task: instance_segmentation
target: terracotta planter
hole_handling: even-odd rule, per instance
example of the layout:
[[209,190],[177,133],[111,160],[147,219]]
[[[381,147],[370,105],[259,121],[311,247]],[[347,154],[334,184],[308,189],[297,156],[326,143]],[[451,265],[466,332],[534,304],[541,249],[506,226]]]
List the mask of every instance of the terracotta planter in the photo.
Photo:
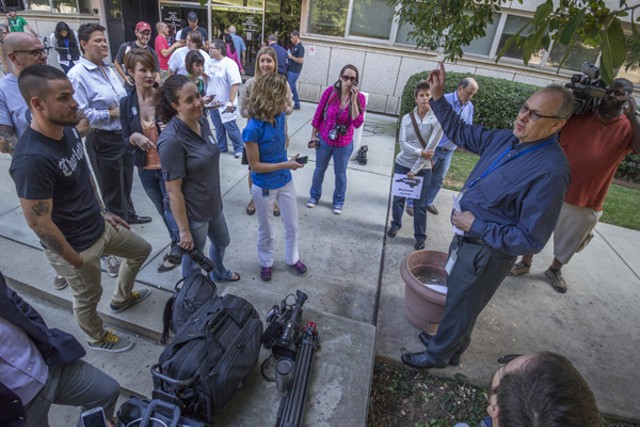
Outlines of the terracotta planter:
[[440,321],[444,315],[446,295],[430,288],[418,278],[425,275],[442,277],[441,284],[445,283],[446,274],[445,267],[448,255],[441,252],[426,250],[421,250],[409,254],[400,265],[400,273],[405,285],[405,315],[412,325],[430,334],[435,334]]

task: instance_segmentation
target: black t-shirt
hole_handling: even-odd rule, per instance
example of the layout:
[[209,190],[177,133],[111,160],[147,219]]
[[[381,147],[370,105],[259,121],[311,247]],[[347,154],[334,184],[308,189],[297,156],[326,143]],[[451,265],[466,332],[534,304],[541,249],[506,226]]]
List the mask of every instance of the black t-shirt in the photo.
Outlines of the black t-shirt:
[[[305,50],[301,42],[296,45],[292,47],[290,51],[292,56],[296,58],[304,58]],[[289,60],[288,65],[288,71],[299,73],[301,72],[303,64],[298,63],[292,60]]]
[[10,173],[15,183],[18,197],[29,200],[43,200],[52,199],[52,220],[75,250],[82,251],[93,245],[104,232],[105,222],[100,212],[100,208],[90,181],[89,170],[82,142],[75,128],[65,127],[63,140],[53,140],[28,127],[17,143],[10,169]]

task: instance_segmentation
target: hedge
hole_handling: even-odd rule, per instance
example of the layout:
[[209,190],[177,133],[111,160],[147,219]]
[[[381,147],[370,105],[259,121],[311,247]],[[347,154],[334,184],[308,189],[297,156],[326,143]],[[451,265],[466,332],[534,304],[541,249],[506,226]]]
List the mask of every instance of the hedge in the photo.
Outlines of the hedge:
[[[475,108],[474,123],[492,128],[498,128],[509,129],[513,127],[513,123],[518,111],[529,96],[535,92],[539,87],[534,85],[510,81],[503,79],[481,76],[473,76],[479,84],[479,90],[473,99]],[[420,72],[410,77],[407,81],[402,94],[399,120],[415,106],[413,91],[418,82],[427,78],[429,72]],[[640,156],[633,154],[626,157],[619,166],[616,177],[625,181],[640,182]],[[468,74],[448,72],[445,87],[445,93],[453,92],[461,79],[470,76]]]

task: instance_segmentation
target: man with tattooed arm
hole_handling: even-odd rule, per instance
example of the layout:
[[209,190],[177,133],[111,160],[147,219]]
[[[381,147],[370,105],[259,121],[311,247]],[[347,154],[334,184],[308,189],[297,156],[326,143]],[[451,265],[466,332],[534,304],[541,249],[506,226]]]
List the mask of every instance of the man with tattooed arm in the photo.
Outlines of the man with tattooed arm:
[[74,90],[66,75],[59,69],[46,65],[34,65],[23,70],[18,79],[19,89],[32,114],[31,124],[24,132],[16,146],[10,170],[25,218],[29,226],[37,235],[53,268],[66,279],[72,289],[74,314],[81,328],[86,334],[90,349],[122,353],[133,346],[131,339],[106,330],[96,309],[102,293],[100,259],[103,254],[123,257],[110,306],[112,312],[120,312],[145,299],[151,293],[148,289],[133,291],[135,277],[151,250],[150,244],[129,229],[127,222],[103,208],[95,194],[79,133],[74,127],[79,123],[78,104],[73,98]]

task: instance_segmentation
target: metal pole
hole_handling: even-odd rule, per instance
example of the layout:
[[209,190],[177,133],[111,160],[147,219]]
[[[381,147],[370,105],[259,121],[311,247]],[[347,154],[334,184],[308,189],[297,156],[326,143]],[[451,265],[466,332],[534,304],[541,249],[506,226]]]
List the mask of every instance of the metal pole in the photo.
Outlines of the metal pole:
[[265,31],[266,5],[266,0],[263,0],[262,5],[262,17],[261,36],[262,40],[258,41],[260,42],[260,46],[258,48],[259,50],[262,46],[262,44],[266,39]]
[[207,5],[207,9],[208,29],[208,43],[211,48],[212,36],[212,7],[211,0],[208,0]]

